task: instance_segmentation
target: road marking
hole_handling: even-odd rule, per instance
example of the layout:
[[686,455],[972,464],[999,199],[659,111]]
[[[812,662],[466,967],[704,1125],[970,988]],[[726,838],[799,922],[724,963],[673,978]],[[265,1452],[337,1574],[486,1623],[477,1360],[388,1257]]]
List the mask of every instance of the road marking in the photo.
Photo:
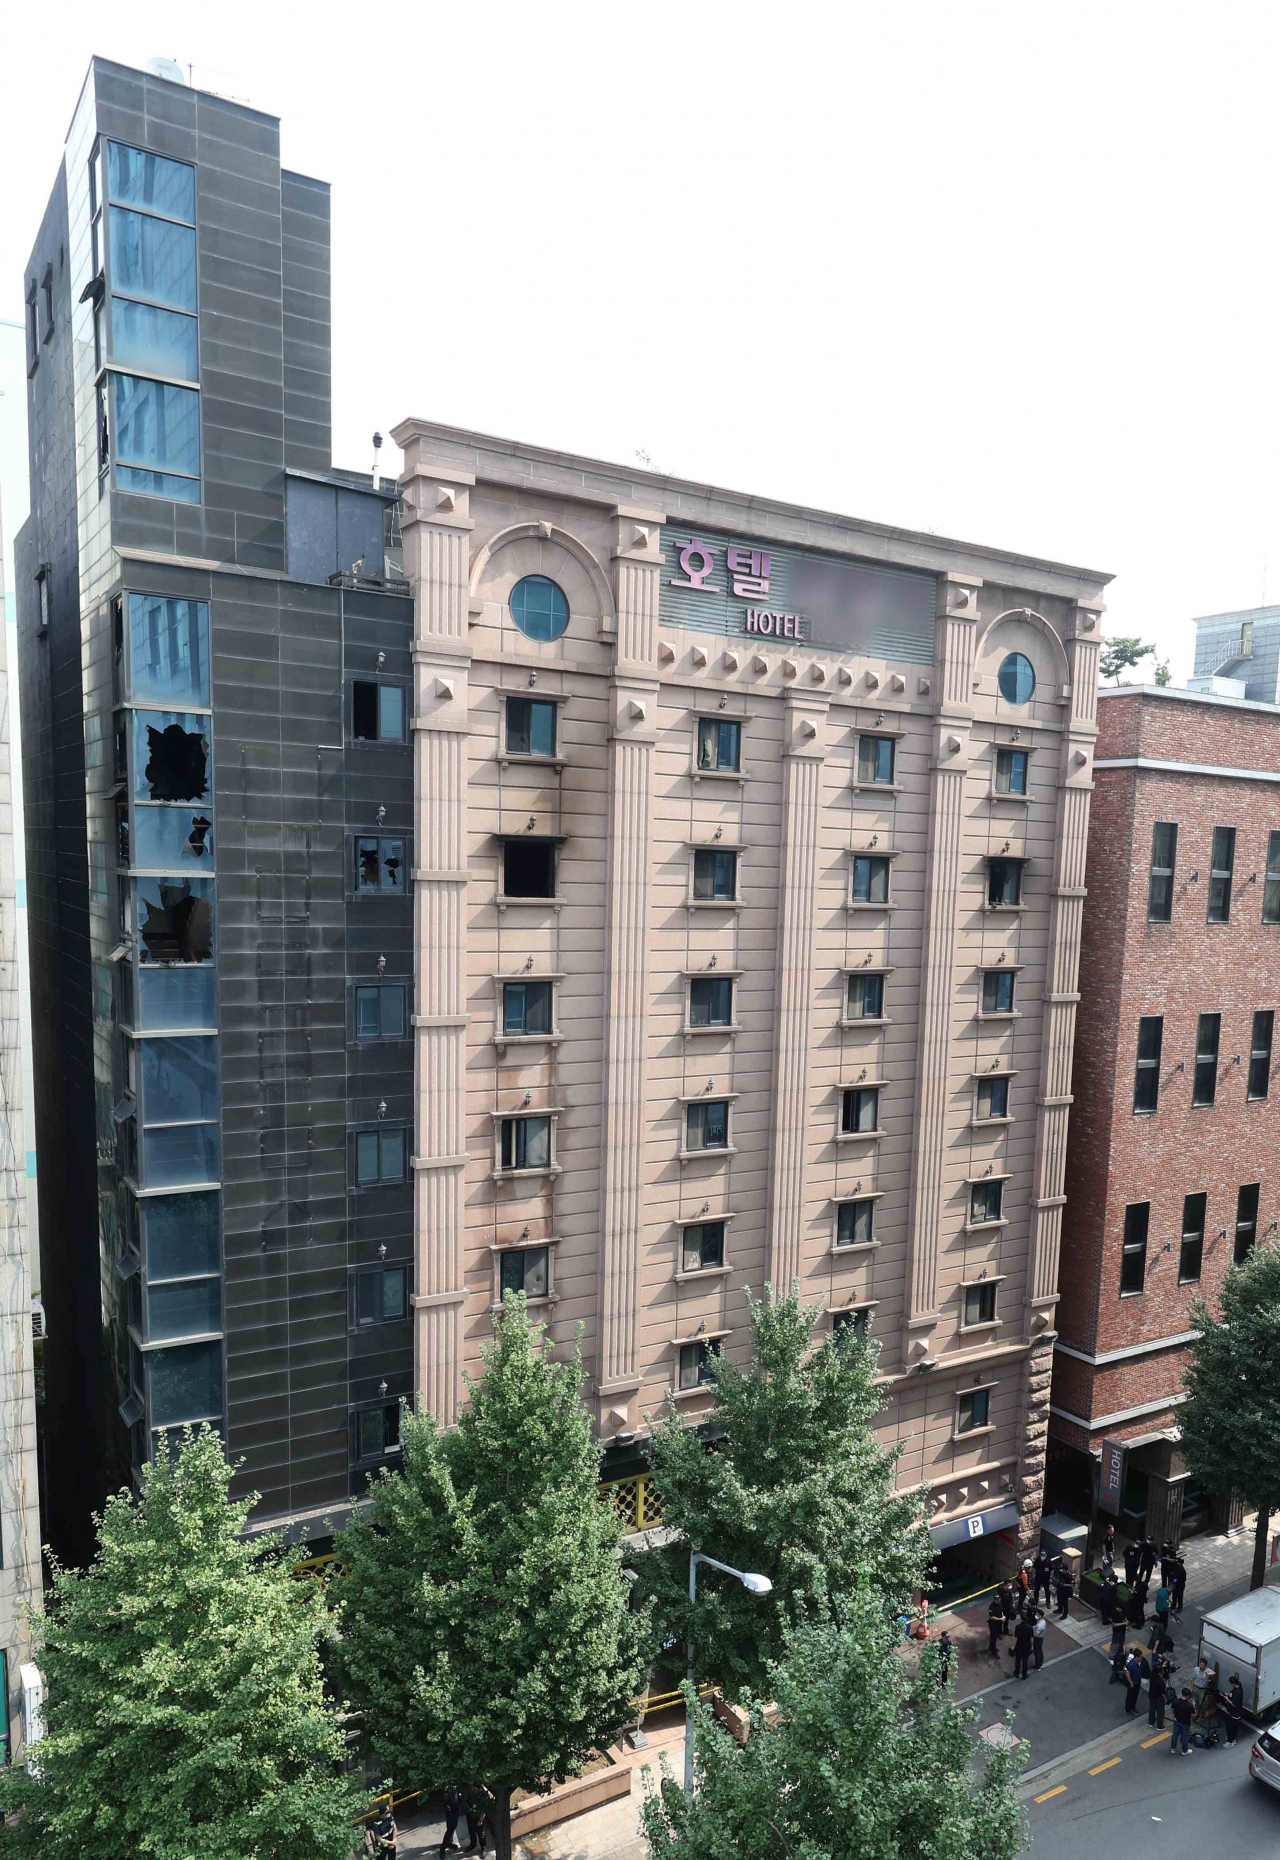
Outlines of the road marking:
[[1143,1742],[1141,1748],[1149,1748],[1166,1741],[1163,1731],[1154,1737]]
[[1066,1791],[1066,1784],[1057,1786],[1034,1798],[1036,1803],[1041,1803],[1046,1801],[1057,1795]]
[[1122,1761],[1121,1757],[1117,1756],[1089,1770],[1088,1774],[1092,1776],[1100,1773],[1118,1764]]

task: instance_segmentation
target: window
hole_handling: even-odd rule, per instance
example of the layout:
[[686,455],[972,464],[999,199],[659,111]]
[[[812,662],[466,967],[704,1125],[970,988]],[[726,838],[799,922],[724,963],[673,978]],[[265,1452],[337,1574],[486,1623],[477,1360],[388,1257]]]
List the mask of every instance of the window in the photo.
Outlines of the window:
[[405,987],[401,984],[358,984],[355,989],[355,1036],[357,1040],[399,1040],[406,1036],[406,1016]]
[[1214,1104],[1216,1092],[1221,1016],[1217,1013],[1204,1013],[1199,1016],[1193,1082],[1192,1106],[1206,1107]]
[[141,1091],[141,1110],[144,1125],[211,1121],[218,1116],[218,1040],[210,1035],[151,1039],[125,1043],[129,1049],[137,1048]]
[[896,742],[894,738],[866,735],[860,735],[858,755],[858,783],[868,785],[881,784],[890,785],[894,784]]
[[41,286],[44,300],[44,320],[43,341],[47,343],[52,339],[54,323],[53,282],[52,264],[48,264],[43,275]]
[[970,1327],[995,1321],[996,1311],[997,1285],[993,1282],[986,1282],[965,1286],[964,1291],[964,1326]]
[[862,1133],[875,1131],[878,1127],[878,1087],[854,1087],[842,1093],[842,1115],[841,1128],[844,1133]]
[[847,1018],[851,1020],[883,1018],[884,998],[884,975],[860,973],[848,976]]
[[353,1416],[353,1452],[356,1460],[362,1462],[379,1459],[400,1451],[400,1404],[398,1401],[359,1411]]
[[970,1225],[978,1225],[999,1221],[1002,1217],[1002,1200],[1004,1184],[1002,1180],[990,1180],[971,1184]]
[[553,1030],[553,983],[546,981],[521,981],[503,983],[503,1032],[511,1036],[549,1035]]
[[1241,1265],[1247,1257],[1255,1244],[1259,1202],[1260,1184],[1240,1186],[1238,1193],[1234,1240],[1233,1264]]
[[[196,316],[113,294],[111,308],[112,359],[143,371],[177,377],[184,381],[194,382],[199,379],[198,324]],[[95,340],[100,342],[100,313],[95,310]]]
[[1153,831],[1148,907],[1148,919],[1155,922],[1171,922],[1178,828],[1176,823],[1156,822]]
[[1264,1100],[1268,1096],[1273,1033],[1274,1014],[1273,1010],[1258,1010],[1253,1014],[1247,1093],[1248,1100]]
[[569,623],[569,606],[565,595],[557,583],[543,575],[528,575],[516,583],[509,596],[509,607],[515,625],[526,637],[539,642],[554,641],[563,635]]
[[694,853],[693,880],[694,899],[735,901],[737,896],[737,853],[698,848]]
[[553,702],[511,696],[506,699],[506,750],[509,755],[554,757],[556,753],[557,731],[557,705]]
[[1029,757],[1026,751],[1007,749],[998,749],[996,755],[995,785],[997,793],[1023,795],[1027,794],[1027,781]]
[[1207,921],[1211,923],[1229,922],[1231,897],[1231,884],[1234,864],[1235,828],[1215,827],[1213,833]]
[[719,1339],[709,1339],[681,1345],[679,1350],[678,1385],[680,1389],[695,1388],[707,1384],[711,1379],[710,1363],[713,1356],[718,1356],[720,1352]]
[[988,870],[987,901],[990,907],[1009,907],[1018,905],[1021,901],[1022,860],[992,856],[987,861]]
[[196,311],[196,241],[194,229],[142,213],[116,208],[109,215],[108,225],[112,290],[177,311]]
[[1201,1274],[1207,1196],[1204,1192],[1187,1195],[1184,1200],[1179,1268],[1179,1284],[1199,1282]]
[[691,1103],[686,1107],[686,1149],[690,1151],[728,1148],[728,1122],[729,1104],[727,1100],[708,1100]]
[[1030,662],[1023,654],[1015,652],[1006,656],[998,669],[997,680],[1000,695],[1010,704],[1023,705],[1029,701],[1034,692],[1036,683],[1034,670]]
[[49,565],[43,565],[35,577],[37,588],[39,609],[38,626],[40,633],[47,633],[50,620],[50,585],[51,573]]
[[200,502],[200,434],[199,393],[190,389],[114,372],[110,376],[116,483],[120,488],[190,502]]
[[221,1419],[223,1408],[222,1368],[222,1348],[219,1342],[210,1341],[154,1351],[148,1355],[151,1419],[154,1427],[177,1426],[189,1421]]
[[167,802],[207,802],[210,798],[209,762],[210,758],[209,719],[180,712],[134,710],[128,714],[132,721],[133,791],[136,800]]
[[725,1221],[708,1221],[685,1226],[682,1235],[682,1271],[686,1273],[722,1267],[724,1259]]
[[880,904],[888,902],[890,861],[883,857],[856,856],[853,861],[852,890],[853,901]]
[[28,373],[32,372],[38,364],[40,347],[39,340],[37,301],[37,281],[33,278],[29,281],[26,300],[27,354]]
[[1120,1292],[1122,1296],[1141,1293],[1144,1287],[1150,1204],[1143,1202],[1126,1206],[1122,1246]]
[[219,1278],[213,1277],[159,1285],[148,1284],[146,1295],[147,1316],[146,1325],[148,1341],[166,1341],[171,1339],[204,1335],[220,1331],[222,1322],[221,1283]]
[[1009,1081],[1007,1077],[979,1079],[977,1094],[977,1120],[983,1121],[1008,1117],[1008,1101]]
[[861,1340],[867,1336],[872,1311],[870,1306],[847,1308],[832,1314],[832,1334],[837,1343],[850,1339]]
[[405,735],[405,690],[398,684],[356,680],[352,686],[352,735],[356,740],[403,742]]
[[543,1114],[525,1117],[503,1118],[500,1126],[501,1168],[508,1171],[531,1170],[545,1170],[551,1166],[551,1118]]
[[742,727],[740,722],[701,717],[698,721],[697,765],[700,770],[717,770],[739,772],[741,765],[741,739]]
[[183,704],[209,705],[208,606],[204,602],[132,593],[127,596],[128,696],[156,701],[176,712]]
[[367,1187],[404,1182],[406,1176],[406,1132],[402,1126],[377,1126],[356,1130],[356,1178],[358,1186]]
[[549,1250],[546,1246],[502,1251],[499,1256],[500,1266],[500,1289],[502,1296],[509,1292],[523,1292],[527,1298],[546,1297],[549,1293]]
[[1262,918],[1263,923],[1280,923],[1280,831],[1272,831],[1269,835]]
[[355,1322],[361,1326],[401,1320],[408,1315],[408,1268],[404,1265],[361,1268],[355,1275]]
[[1013,1013],[1014,971],[1006,969],[983,971],[982,988],[982,1012],[987,1015]]
[[733,979],[697,977],[690,980],[689,1005],[689,1022],[691,1026],[730,1026],[733,1019]]
[[[195,222],[195,170],[190,165],[111,141],[107,146],[109,199],[118,204],[135,207],[189,224]],[[96,204],[100,204],[97,175],[99,163],[95,161],[91,176]]]
[[355,841],[355,881],[357,891],[405,892],[404,856],[404,842],[401,838],[378,837],[358,837]]
[[990,1404],[990,1389],[979,1389],[961,1393],[958,1400],[957,1423],[957,1433],[964,1434],[987,1428],[989,1424]]
[[1145,1016],[1139,1018],[1136,1069],[1133,1108],[1135,1112],[1149,1113],[1157,1110],[1162,1046],[1163,1016]]
[[524,898],[553,898],[555,894],[556,866],[556,845],[554,841],[526,838],[504,840],[503,845],[503,890],[505,896]]
[[869,1198],[840,1203],[837,1210],[836,1235],[836,1246],[853,1246],[870,1244],[873,1237],[873,1219],[874,1203]]
[[213,953],[213,880],[168,879],[158,878],[139,878],[132,882],[132,922],[138,937],[138,955],[141,963],[202,963],[211,960]]

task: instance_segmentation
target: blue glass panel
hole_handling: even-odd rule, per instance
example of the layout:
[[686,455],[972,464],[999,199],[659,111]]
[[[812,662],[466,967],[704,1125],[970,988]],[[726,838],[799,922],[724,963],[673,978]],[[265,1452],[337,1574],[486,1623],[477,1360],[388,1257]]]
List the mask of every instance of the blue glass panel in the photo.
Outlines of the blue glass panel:
[[125,466],[117,466],[115,474],[116,485],[121,490],[198,504],[202,498],[199,478],[187,478]]
[[156,154],[143,152],[115,142],[108,142],[108,187],[111,200],[130,206],[149,208],[174,218],[195,223],[195,167]]
[[144,1222],[148,1279],[152,1281],[219,1271],[219,1196],[215,1193],[147,1197],[138,1203]]
[[222,1352],[220,1343],[212,1342],[156,1351],[149,1354],[152,1422],[157,1426],[174,1425],[187,1421],[220,1415],[222,1407]]
[[136,868],[168,873],[188,869],[208,873],[214,866],[214,842],[210,809],[139,804],[135,813],[135,830],[131,864]]
[[140,1010],[137,1025],[144,1030],[180,1027],[212,1027],[217,1025],[216,971],[212,964],[200,966],[146,966],[140,971],[139,984]]
[[124,298],[112,297],[112,358],[147,371],[194,380],[198,378],[198,326],[195,317]]
[[114,430],[113,447],[117,461],[199,476],[200,468],[200,397],[197,391],[115,373],[111,375]]
[[221,1329],[221,1284],[218,1278],[148,1288],[147,1296],[148,1340],[155,1340],[204,1334]]
[[133,920],[140,964],[203,963],[212,960],[214,941],[214,881],[207,879],[169,878],[157,876],[133,880]]
[[1030,662],[1023,654],[1015,652],[1006,656],[998,670],[998,684],[1001,695],[1011,704],[1022,705],[1029,701],[1035,690],[1035,672]]
[[143,297],[179,310],[196,311],[196,243],[194,230],[145,215],[114,208],[109,212],[109,235],[112,290]]
[[512,589],[509,598],[509,607],[515,624],[527,637],[539,641],[551,641],[561,637],[569,624],[569,609],[567,599],[558,585],[547,576],[531,575],[520,579]]
[[192,1036],[138,1041],[142,1120],[145,1126],[216,1119],[218,1112],[218,1042],[215,1036]]
[[212,797],[209,763],[209,718],[167,711],[133,711],[132,774],[134,796],[138,800],[200,803],[204,813]]
[[220,1170],[219,1125],[210,1124],[162,1126],[143,1132],[143,1169],[144,1185],[151,1188],[217,1181]]
[[208,609],[206,603],[131,593],[128,597],[130,696],[202,704],[208,704]]

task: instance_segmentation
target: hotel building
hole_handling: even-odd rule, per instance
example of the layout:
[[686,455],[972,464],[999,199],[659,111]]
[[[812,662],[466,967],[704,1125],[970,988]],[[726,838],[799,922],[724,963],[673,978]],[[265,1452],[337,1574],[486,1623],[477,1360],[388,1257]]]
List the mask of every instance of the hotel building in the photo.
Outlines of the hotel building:
[[793,1284],[822,1311],[819,1333],[864,1326],[880,1344],[884,1439],[902,1444],[900,1483],[926,1486],[933,1542],[987,1568],[1006,1566],[1038,1538],[1047,1434],[1094,736],[1102,574],[635,471],[411,419],[399,427],[405,570],[413,586],[415,815],[411,862],[417,946],[414,1327],[417,1395],[446,1423],[454,1418],[505,1287],[520,1287],[564,1348],[580,1325],[607,1474],[622,1480],[642,1467],[644,1434],[668,1392],[695,1425],[708,1409],[708,1353],[746,1357],[748,1292]]

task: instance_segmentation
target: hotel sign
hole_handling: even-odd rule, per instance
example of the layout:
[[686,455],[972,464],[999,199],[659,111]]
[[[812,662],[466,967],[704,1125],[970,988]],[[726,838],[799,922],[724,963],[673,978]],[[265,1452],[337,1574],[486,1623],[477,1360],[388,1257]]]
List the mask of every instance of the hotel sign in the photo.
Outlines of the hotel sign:
[[935,576],[780,546],[762,547],[758,541],[668,525],[662,531],[663,566],[659,604],[660,618],[670,624],[725,634],[744,634],[825,645],[923,664],[932,664],[937,590]]
[[1119,1517],[1126,1476],[1127,1449],[1123,1440],[1107,1438],[1103,1442],[1099,1482],[1098,1507]]

